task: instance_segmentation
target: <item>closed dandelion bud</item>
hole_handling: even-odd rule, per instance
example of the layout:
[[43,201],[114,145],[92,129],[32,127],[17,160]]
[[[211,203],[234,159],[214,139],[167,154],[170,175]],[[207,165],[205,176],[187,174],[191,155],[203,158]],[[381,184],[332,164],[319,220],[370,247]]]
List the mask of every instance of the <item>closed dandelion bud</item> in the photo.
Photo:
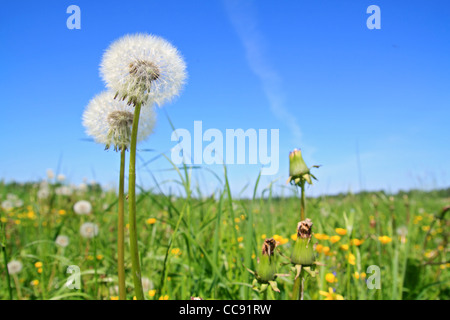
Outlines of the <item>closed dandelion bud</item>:
[[[288,182],[290,182],[298,185],[305,181],[312,185],[312,178],[316,178],[310,172],[310,168],[308,168],[302,156],[301,150],[295,149],[289,154],[289,174],[290,176]],[[318,167],[317,165],[312,167]]]
[[291,257],[291,262],[296,265],[308,266],[313,264],[315,260],[313,244],[311,242],[311,229],[313,224],[310,219],[307,219],[298,223],[297,234],[297,239],[295,244],[293,250]]
[[276,266],[274,254],[274,250],[276,246],[276,241],[272,238],[265,240],[262,249],[262,255],[259,262],[257,269],[257,275],[260,281],[264,283],[271,281],[275,279],[276,270]]

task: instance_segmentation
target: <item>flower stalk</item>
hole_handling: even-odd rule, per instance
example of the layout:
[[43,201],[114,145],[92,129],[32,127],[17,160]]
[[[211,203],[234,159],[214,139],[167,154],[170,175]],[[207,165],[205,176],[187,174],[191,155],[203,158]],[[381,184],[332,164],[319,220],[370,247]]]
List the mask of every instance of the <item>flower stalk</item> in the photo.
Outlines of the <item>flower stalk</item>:
[[119,296],[120,300],[125,300],[126,298],[125,276],[124,253],[124,190],[124,183],[125,161],[125,155],[126,149],[122,147],[121,151],[120,168],[119,188],[118,211],[118,272]]
[[139,120],[141,108],[141,103],[136,103],[135,108],[132,129],[131,135],[129,169],[129,191],[128,189],[129,215],[130,251],[132,263],[132,271],[136,300],[144,300],[143,287],[142,288],[141,272],[139,256],[137,236],[136,209],[136,155],[137,139]]
[[[317,273],[314,269],[315,259],[313,246],[311,242],[311,235],[312,221],[306,218],[306,197],[305,193],[306,183],[312,185],[312,178],[317,180],[310,170],[303,159],[302,154],[300,150],[294,149],[289,155],[290,164],[289,169],[290,176],[288,182],[300,188],[301,192],[300,205],[300,221],[297,227],[297,239],[290,259],[292,264],[294,265],[293,270],[296,274],[292,294],[292,300],[303,300],[304,284],[306,277],[306,273],[314,277]],[[311,168],[319,168],[316,165]]]

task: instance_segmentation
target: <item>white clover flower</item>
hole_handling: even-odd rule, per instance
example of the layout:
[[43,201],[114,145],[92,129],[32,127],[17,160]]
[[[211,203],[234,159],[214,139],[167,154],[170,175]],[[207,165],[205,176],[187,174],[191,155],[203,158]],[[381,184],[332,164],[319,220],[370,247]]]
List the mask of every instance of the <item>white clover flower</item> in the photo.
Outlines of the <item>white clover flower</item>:
[[14,275],[12,274],[17,274],[22,271],[23,266],[21,262],[16,260],[14,260],[10,262],[7,264],[7,266],[9,274]]
[[78,215],[86,215],[90,214],[92,210],[92,206],[90,202],[85,200],[81,200],[75,203],[73,208],[75,213]]
[[99,229],[97,224],[86,222],[80,228],[80,233],[82,237],[90,239],[98,235],[98,233]]
[[100,72],[103,79],[111,90],[122,100],[126,100],[130,104],[138,104],[155,103],[160,106],[165,102],[170,100],[179,93],[186,80],[186,65],[177,49],[161,37],[145,34],[137,34],[133,35],[127,35],[112,43],[104,55],[101,63]]
[[64,174],[58,174],[57,179],[59,182],[63,182],[66,178]]
[[[129,148],[131,140],[131,134],[134,112],[134,108],[128,105],[123,101],[114,99],[114,95],[111,91],[106,91],[93,98],[90,102],[83,115],[83,125],[85,126],[87,134],[93,137],[96,142],[105,145],[107,150],[113,144],[115,151]],[[140,142],[146,139],[153,131],[156,120],[156,115],[152,107],[142,108],[140,115],[137,141]]]
[[55,239],[55,243],[61,247],[65,248],[66,247],[68,246],[69,242],[69,238],[67,236],[63,235],[57,235],[59,236]]

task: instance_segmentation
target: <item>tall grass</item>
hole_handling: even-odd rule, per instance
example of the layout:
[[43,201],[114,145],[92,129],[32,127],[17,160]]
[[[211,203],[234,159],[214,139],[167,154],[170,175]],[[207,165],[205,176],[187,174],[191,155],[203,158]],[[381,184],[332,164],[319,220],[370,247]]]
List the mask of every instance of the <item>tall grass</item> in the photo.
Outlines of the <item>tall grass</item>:
[[[179,168],[172,163],[172,168],[179,175],[176,180],[154,181],[155,188],[147,191],[138,185],[136,216],[139,239],[138,247],[141,259],[142,277],[150,279],[149,287],[145,287],[144,295],[146,299],[158,299],[166,296],[170,299],[189,299],[192,295],[208,299],[262,299],[261,295],[251,289],[251,277],[246,269],[255,266],[263,235],[270,237],[276,234],[290,240],[278,247],[288,255],[294,242],[290,237],[296,232],[291,228],[297,224],[300,204],[296,196],[274,197],[274,183],[258,193],[259,177],[255,177],[253,197],[249,199],[233,199],[226,169],[222,178],[206,170],[205,174],[223,184],[213,195],[204,195],[197,189],[193,195],[192,171],[201,169],[185,166]],[[332,288],[346,299],[450,299],[449,277],[448,215],[441,209],[449,203],[450,193],[449,189],[431,192],[411,191],[405,203],[404,193],[395,194],[391,200],[384,192],[339,195],[308,198],[308,215],[314,222],[314,232],[331,236],[336,234],[335,228],[343,228],[349,231],[336,243],[312,237],[312,241],[330,248],[329,253],[317,252],[317,259],[323,266],[318,267],[319,275],[305,282],[305,299],[323,299],[319,292]],[[90,185],[87,192],[77,192],[70,196],[57,195],[54,191],[58,184],[51,184],[51,196],[43,201],[36,197],[37,186],[31,183],[19,184],[0,182],[0,201],[9,193],[17,194],[25,204],[12,210],[0,210],[2,228],[5,232],[5,252],[8,260],[21,260],[25,268],[17,275],[17,283],[8,280],[5,261],[0,262],[0,299],[10,299],[9,282],[14,290],[20,289],[22,299],[114,299],[118,296],[117,261],[117,195],[112,191],[103,191],[96,185]],[[66,272],[68,265],[78,265],[83,273],[81,290],[70,290],[64,284],[69,276]],[[97,222],[100,227],[99,236],[89,241],[79,236],[79,225],[87,221]],[[381,289],[368,289],[366,281],[371,275],[362,276],[372,264],[378,266],[381,272]],[[282,291],[273,295],[275,299],[290,299],[293,285],[293,277],[278,278],[278,288]],[[93,214],[81,218],[72,211],[73,204],[80,199],[88,199],[93,204]],[[134,295],[131,271],[131,258],[127,249],[125,256],[127,298],[132,299]],[[162,192],[162,185],[173,181],[181,186],[186,194],[182,197]],[[70,245],[63,249],[53,242],[60,233],[70,237]],[[334,273],[338,282],[327,283],[326,273]],[[34,266],[37,261],[43,262],[43,271],[40,275]],[[383,245],[378,237],[386,235],[393,240]],[[288,266],[280,266],[278,272],[289,273]],[[362,240],[361,245],[350,245],[352,239]],[[354,263],[349,263],[350,252],[355,258]],[[157,223],[149,224],[148,218],[155,218]],[[348,250],[340,249],[343,244],[348,244]],[[32,285],[33,280],[39,280],[39,285]]]

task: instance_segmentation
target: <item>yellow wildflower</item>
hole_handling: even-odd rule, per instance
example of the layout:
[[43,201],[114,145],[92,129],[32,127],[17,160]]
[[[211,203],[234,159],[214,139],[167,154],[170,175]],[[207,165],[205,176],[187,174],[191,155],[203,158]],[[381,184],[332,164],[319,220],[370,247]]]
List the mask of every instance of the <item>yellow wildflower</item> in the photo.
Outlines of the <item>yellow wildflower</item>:
[[378,238],[381,243],[384,244],[390,243],[393,240],[390,237],[386,236],[379,236]]
[[336,228],[335,231],[336,233],[342,236],[346,235],[347,234],[347,230],[342,228]]
[[334,235],[336,236],[331,236],[330,238],[330,242],[333,243],[334,243],[338,242],[341,238],[340,236]]
[[150,218],[146,220],[146,223],[149,225],[155,224],[156,223],[156,219],[154,218]]
[[328,292],[324,291],[319,291],[320,295],[322,295],[326,297],[325,300],[344,300],[343,296],[338,294],[334,293],[332,288],[330,286]]
[[334,283],[338,281],[336,277],[333,273],[327,273],[325,276],[325,280],[330,283]]
[[347,251],[349,249],[349,245],[348,244],[344,244],[340,246],[340,249],[344,250],[342,251]]
[[328,240],[329,238],[329,236],[324,234],[316,233],[315,232],[314,236],[316,239],[321,240]]
[[317,252],[320,253],[321,253],[323,249],[323,245],[319,244],[317,244],[316,249]]
[[362,240],[355,238],[356,239],[352,239],[350,242],[350,244],[355,246],[359,246],[364,243],[364,240]]
[[156,293],[156,290],[149,290],[148,294],[149,294],[150,297],[154,297]]
[[356,259],[355,255],[354,255],[351,253],[349,253],[348,260],[349,264],[354,265],[355,265]]

